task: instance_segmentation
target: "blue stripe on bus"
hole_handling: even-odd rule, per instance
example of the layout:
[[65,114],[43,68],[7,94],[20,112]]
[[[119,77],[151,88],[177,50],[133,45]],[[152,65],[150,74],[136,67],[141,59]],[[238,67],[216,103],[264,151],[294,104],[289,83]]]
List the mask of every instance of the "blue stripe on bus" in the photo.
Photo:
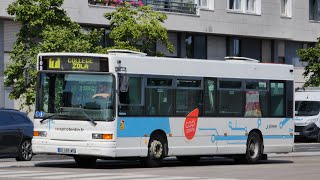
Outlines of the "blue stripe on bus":
[[[238,140],[247,140],[248,136],[240,135],[239,136],[235,135],[230,135],[232,136],[215,136],[215,139],[219,141]],[[293,135],[265,135],[264,134],[263,139],[289,139],[293,138]]]
[[233,140],[247,140],[247,136],[237,135],[234,135],[230,136],[216,136],[216,140],[220,141]]
[[[153,131],[158,129],[162,130],[167,134],[171,133],[170,132],[170,127],[169,118],[155,117],[151,117],[147,118],[143,117],[120,117],[122,118],[118,118],[117,131],[117,137],[143,137],[146,133],[149,137]],[[124,124],[123,129],[120,129],[120,125],[121,121],[124,121]]]
[[293,135],[264,135],[263,138],[266,139],[293,139]]

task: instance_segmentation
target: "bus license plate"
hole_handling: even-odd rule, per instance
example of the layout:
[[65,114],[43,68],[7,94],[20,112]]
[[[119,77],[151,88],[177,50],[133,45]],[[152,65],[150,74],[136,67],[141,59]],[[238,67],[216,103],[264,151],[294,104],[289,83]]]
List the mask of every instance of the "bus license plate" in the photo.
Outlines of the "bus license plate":
[[76,149],[74,148],[58,148],[58,153],[69,154],[76,154]]
[[300,132],[295,132],[294,135],[300,135]]

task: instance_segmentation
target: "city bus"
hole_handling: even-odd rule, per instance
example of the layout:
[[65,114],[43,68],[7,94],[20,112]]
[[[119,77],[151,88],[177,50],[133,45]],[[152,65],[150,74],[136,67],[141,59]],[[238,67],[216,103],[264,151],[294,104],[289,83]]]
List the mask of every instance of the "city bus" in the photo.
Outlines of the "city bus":
[[[234,158],[238,162],[256,163],[260,160],[267,159],[267,153],[287,153],[293,151],[294,135],[294,123],[293,118],[294,110],[294,81],[292,65],[260,63],[255,59],[230,57],[225,60],[206,60],[162,57],[150,57],[138,52],[122,50],[113,50],[106,54],[72,53],[43,53],[38,55],[37,70],[36,99],[34,121],[34,137],[32,141],[34,154],[58,154],[72,156],[79,166],[90,167],[95,165],[97,159],[134,159],[138,160],[147,167],[156,167],[161,165],[165,157],[174,156],[181,162],[196,162],[202,157],[221,156]],[[104,93],[99,89],[104,85]]]

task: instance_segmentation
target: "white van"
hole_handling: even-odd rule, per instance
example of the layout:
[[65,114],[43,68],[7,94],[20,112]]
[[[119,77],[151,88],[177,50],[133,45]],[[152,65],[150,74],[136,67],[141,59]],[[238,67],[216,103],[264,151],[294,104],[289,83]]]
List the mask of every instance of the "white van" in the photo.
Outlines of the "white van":
[[308,87],[310,88],[305,88],[296,90],[295,95],[295,136],[305,138],[311,140],[315,140],[320,143],[320,113],[319,115],[320,107],[320,87]]

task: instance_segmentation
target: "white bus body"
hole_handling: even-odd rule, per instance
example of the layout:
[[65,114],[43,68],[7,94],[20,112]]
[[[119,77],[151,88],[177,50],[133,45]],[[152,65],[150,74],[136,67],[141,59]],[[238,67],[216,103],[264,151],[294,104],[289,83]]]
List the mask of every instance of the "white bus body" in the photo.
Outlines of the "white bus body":
[[316,87],[315,87],[300,89],[295,92],[295,136],[298,137],[305,138],[313,140],[318,140],[316,141],[320,142],[320,120],[319,122],[320,114],[320,88]]
[[[34,122],[35,135],[33,139],[33,151],[37,154],[61,154],[74,156],[78,164],[89,164],[100,158],[138,157],[150,166],[158,166],[164,156],[176,156],[183,160],[190,160],[194,157],[213,155],[228,155],[245,158],[249,156],[248,162],[254,162],[263,158],[265,153],[287,153],[293,151],[294,134],[293,107],[293,66],[287,65],[255,63],[243,61],[232,61],[198,60],[158,57],[150,57],[139,54],[112,53],[107,55],[103,54],[61,53],[45,53],[39,55],[38,61],[39,78],[37,86],[37,101]],[[113,99],[105,109],[95,109],[95,102],[91,101],[87,92],[96,84],[103,81],[113,87],[112,95]],[[97,70],[97,66],[91,67],[92,61],[81,57],[93,57],[100,58],[107,61],[107,67],[101,72],[90,72],[89,68]],[[53,64],[58,57],[68,57],[64,62]],[[70,63],[82,71],[67,70]],[[74,60],[70,57],[80,57],[78,60]],[[50,70],[48,63],[53,63]],[[101,117],[108,118],[102,121]],[[260,143],[254,144],[255,140]]]

